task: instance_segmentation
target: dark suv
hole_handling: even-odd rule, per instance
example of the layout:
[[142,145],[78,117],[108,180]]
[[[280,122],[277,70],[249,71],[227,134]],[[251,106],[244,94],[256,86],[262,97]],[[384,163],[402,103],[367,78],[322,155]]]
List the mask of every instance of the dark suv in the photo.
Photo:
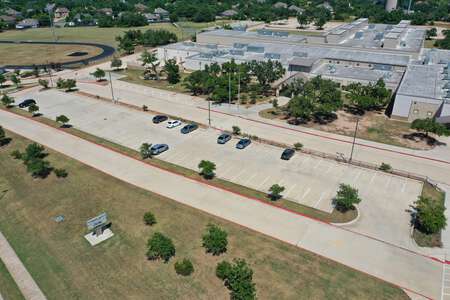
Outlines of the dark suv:
[[157,124],[165,121],[169,118],[167,116],[163,115],[157,115],[155,116],[154,116],[152,120],[154,124]]
[[243,149],[247,147],[247,146],[251,144],[251,140],[246,138],[240,140],[239,141],[236,145],[236,148],[239,149]]
[[32,104],[36,104],[36,101],[33,99],[27,99],[23,101],[18,105],[21,108],[25,108],[31,106]]
[[282,153],[281,158],[283,160],[288,160],[295,154],[295,150],[290,148],[285,149]]
[[217,141],[218,144],[224,144],[228,142],[231,138],[231,135],[226,133],[221,134],[218,138]]
[[198,125],[196,124],[187,124],[189,125],[185,125],[181,130],[182,135],[183,134],[187,134],[197,129],[198,127]]

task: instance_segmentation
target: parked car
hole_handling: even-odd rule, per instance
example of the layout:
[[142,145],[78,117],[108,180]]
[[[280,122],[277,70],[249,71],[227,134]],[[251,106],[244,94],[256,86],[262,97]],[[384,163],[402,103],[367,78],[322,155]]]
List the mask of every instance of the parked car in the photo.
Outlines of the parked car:
[[282,153],[281,158],[283,160],[290,160],[295,153],[295,150],[290,148],[285,149]]
[[187,134],[197,129],[198,129],[198,125],[193,123],[191,124],[186,125],[181,129],[181,133],[183,134]]
[[156,145],[152,145],[152,147],[150,149],[152,155],[157,155],[168,150],[169,148],[167,144],[154,144]]
[[251,144],[251,140],[246,138],[240,140],[239,141],[236,145],[236,148],[239,149],[243,149],[247,147],[247,146]]
[[36,101],[33,99],[27,99],[23,101],[18,105],[21,108],[25,108],[31,106],[32,104],[36,104]]
[[224,144],[228,142],[230,139],[231,141],[231,135],[227,133],[224,133],[222,134],[218,137],[217,142],[219,144]]
[[179,126],[183,123],[181,121],[177,120],[172,120],[168,121],[168,122],[166,127],[169,128],[174,128]]
[[165,121],[169,118],[167,116],[163,115],[158,115],[154,116],[152,121],[153,121],[154,124],[157,124]]

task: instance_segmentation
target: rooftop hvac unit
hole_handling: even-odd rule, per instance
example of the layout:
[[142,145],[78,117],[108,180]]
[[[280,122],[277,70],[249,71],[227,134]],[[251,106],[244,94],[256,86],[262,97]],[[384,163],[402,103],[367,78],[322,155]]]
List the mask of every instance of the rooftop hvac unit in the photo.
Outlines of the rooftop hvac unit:
[[362,39],[364,35],[364,32],[360,31],[361,32],[356,32],[356,33],[354,37],[354,39]]
[[370,29],[375,29],[376,25],[375,27],[375,24],[371,24],[367,27]]
[[217,49],[218,47],[218,45],[216,44],[208,44],[207,43],[206,48],[213,49]]
[[244,50],[231,49],[230,52],[230,54],[238,56],[242,56],[246,53],[245,52]]
[[248,44],[238,43],[234,43],[233,46],[233,48],[240,49],[242,49],[248,46]]
[[393,67],[391,65],[379,64],[374,64],[373,67],[374,70],[387,71],[392,71]]
[[277,60],[281,58],[281,55],[278,53],[265,53],[264,57],[270,59],[277,59]]
[[301,57],[304,58],[308,57],[308,53],[306,52],[295,52],[294,51],[293,56],[297,57]]
[[380,32],[381,33],[377,33],[374,38],[374,40],[382,40],[384,37],[384,33]]
[[258,46],[248,46],[247,49],[248,52],[259,53],[264,53],[265,51],[264,47]]
[[328,68],[328,72],[331,74],[337,73],[336,72],[336,67],[333,65],[328,65],[327,68]]
[[194,46],[194,43],[189,41],[184,41],[183,44],[185,46]]

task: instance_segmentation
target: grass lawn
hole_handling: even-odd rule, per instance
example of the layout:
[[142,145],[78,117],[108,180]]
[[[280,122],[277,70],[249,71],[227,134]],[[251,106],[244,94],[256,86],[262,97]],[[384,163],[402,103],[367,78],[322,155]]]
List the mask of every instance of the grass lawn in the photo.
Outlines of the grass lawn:
[[[70,173],[66,179],[57,179],[53,174],[43,180],[31,179],[20,162],[11,158],[9,153],[15,149],[23,149],[30,141],[8,132],[13,141],[0,149],[0,176],[9,189],[2,201],[0,215],[0,229],[6,236],[32,275],[49,299],[180,299],[225,299],[229,297],[227,290],[215,276],[215,265],[223,259],[245,258],[253,269],[259,299],[350,299],[408,299],[403,291],[378,280],[307,252],[203,213],[170,200],[132,186],[50,150],[47,159],[57,168],[63,167]],[[107,211],[113,224],[114,237],[93,249],[84,239],[86,220],[102,211]],[[147,261],[145,257],[146,242],[150,235],[157,230],[172,238],[176,247],[176,257],[167,264]],[[207,223],[215,223],[225,228],[229,235],[229,245],[227,253],[219,257],[207,255],[201,245],[201,236]],[[173,267],[174,261],[187,257],[193,260],[195,271],[193,275],[186,278],[176,275]],[[153,228],[143,225],[142,215],[149,210],[155,214],[158,222]],[[58,224],[51,218],[60,214],[65,215],[65,221]]]
[[14,280],[11,276],[3,262],[0,259],[0,294],[4,299],[5,300],[20,300],[25,299],[21,293],[17,285]]
[[[433,234],[425,234],[415,228],[413,232],[413,237],[417,244],[422,247],[442,247],[441,236],[441,232]],[[421,196],[430,198],[443,204],[445,201],[445,193],[439,190],[430,184],[425,182],[424,185]]]
[[[337,210],[333,210],[331,214],[317,209],[284,199],[280,199],[275,202],[270,199],[266,193],[259,191],[237,184],[216,177],[207,181],[218,187],[222,188],[264,201],[280,207],[286,208],[299,213],[327,222],[338,223],[346,223],[356,218],[357,214],[356,210],[351,210],[343,214]],[[88,140],[133,157],[137,159],[141,159],[139,152],[107,140],[79,130],[75,128],[68,128],[64,130],[82,138]],[[190,178],[204,180],[196,171],[155,158],[146,161],[157,166],[177,173]],[[33,118],[38,121],[56,128],[60,126],[60,124],[43,116]],[[11,108],[11,110],[21,115],[28,116],[32,116],[28,112],[18,108]]]

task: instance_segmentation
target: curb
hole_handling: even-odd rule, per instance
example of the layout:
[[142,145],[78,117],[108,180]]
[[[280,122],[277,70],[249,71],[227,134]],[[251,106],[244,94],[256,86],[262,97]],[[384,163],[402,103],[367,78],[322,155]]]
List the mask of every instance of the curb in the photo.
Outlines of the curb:
[[357,217],[352,220],[348,222],[342,223],[329,223],[335,226],[346,226],[351,225],[355,223],[359,220],[361,215],[360,210],[358,206],[359,205],[354,205],[355,209],[357,212]]

